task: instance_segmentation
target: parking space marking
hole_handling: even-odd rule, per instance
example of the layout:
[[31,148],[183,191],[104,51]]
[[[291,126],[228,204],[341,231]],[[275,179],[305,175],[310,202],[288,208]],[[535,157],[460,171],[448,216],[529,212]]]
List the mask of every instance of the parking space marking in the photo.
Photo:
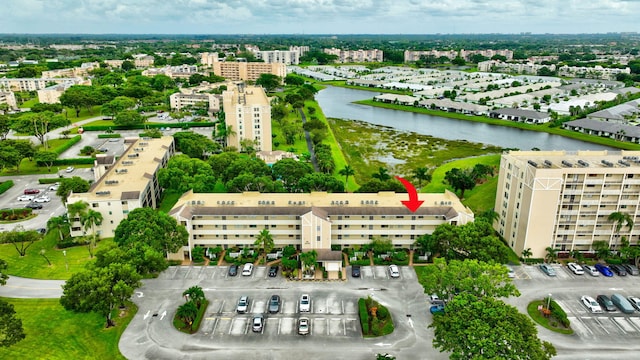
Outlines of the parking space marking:
[[326,298],[324,302],[322,301],[315,300],[314,302],[312,299],[312,309],[316,310],[314,312],[316,313],[325,314],[327,309],[327,301]]
[[372,277],[375,278],[373,271],[370,266],[362,266],[361,269],[361,276],[362,278],[366,277],[368,278]]
[[266,301],[264,300],[254,300],[251,304],[251,313],[265,313],[266,311]]
[[628,319],[636,328],[636,329],[640,330],[640,318],[636,317],[629,317]]
[[230,334],[231,330],[232,318],[226,317],[221,317],[223,318],[219,318],[212,332],[212,337],[217,336]]
[[296,319],[288,317],[284,317],[286,318],[281,318],[281,320],[279,326],[279,333],[287,335],[292,334],[295,327],[296,321]]
[[318,335],[328,335],[328,328],[326,325],[327,319],[323,318],[314,318],[312,319],[313,323],[313,327],[312,327]]
[[204,324],[200,327],[205,330],[203,331],[205,335],[212,333],[213,333],[218,321],[218,318],[204,318]]
[[387,268],[383,266],[374,266],[374,278],[379,279],[388,279],[387,272]]
[[609,318],[603,317],[599,317],[597,318],[593,318],[598,324],[602,330],[603,330],[608,334],[610,334],[609,330],[604,326],[603,321],[606,322],[610,321],[609,320]]
[[338,315],[343,313],[343,308],[342,301],[338,300],[335,296],[331,296],[326,298],[326,306],[328,313],[334,315]]
[[358,310],[356,302],[348,300],[344,305],[344,314],[357,314]]
[[582,320],[584,318],[568,317],[569,320],[571,324],[571,326],[575,333],[582,337],[593,337],[593,333],[589,328]]
[[399,267],[402,274],[402,277],[406,279],[412,279],[416,276],[414,276],[414,272],[412,269],[408,267],[401,266]]
[[279,335],[280,333],[280,328],[279,323],[280,325],[280,319],[278,318],[266,318],[265,321],[265,325],[263,331],[263,333],[270,334],[274,334]]
[[297,306],[297,302],[296,301],[292,301],[288,302],[283,301],[282,303],[281,312],[284,314],[295,314],[297,309],[296,304]]
[[517,279],[527,280],[530,280],[531,278],[527,272],[523,267],[518,267],[518,268],[514,270]]
[[629,323],[625,317],[613,317],[612,319],[623,331],[628,332],[636,332],[636,329],[633,327],[631,323]]
[[211,300],[210,300],[208,309],[209,308],[214,314],[220,314],[223,312],[224,300],[219,298],[215,298]]
[[229,335],[242,335],[247,333],[249,322],[247,317],[235,317],[232,321],[232,323],[229,329]]
[[345,320],[345,335],[347,335],[347,329],[349,334],[356,335],[361,335],[360,332],[360,327],[359,322],[357,319],[353,318],[348,318],[346,319]]
[[341,318],[332,318],[330,319],[329,320],[329,331],[328,335],[334,336],[341,335],[345,335],[344,326]]

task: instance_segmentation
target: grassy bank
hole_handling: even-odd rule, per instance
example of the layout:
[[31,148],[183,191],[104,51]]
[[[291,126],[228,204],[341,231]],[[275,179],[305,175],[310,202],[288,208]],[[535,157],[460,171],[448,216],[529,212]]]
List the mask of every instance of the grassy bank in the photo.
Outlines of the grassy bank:
[[95,313],[76,313],[65,310],[60,304],[58,299],[12,299],[4,299],[14,305],[18,318],[22,319],[26,338],[20,342],[8,348],[0,348],[0,358],[7,359],[126,359],[119,353],[118,342],[123,332],[135,314],[137,310],[134,304],[129,303],[126,311],[115,310],[112,316],[116,323],[115,327],[105,329],[105,318]]

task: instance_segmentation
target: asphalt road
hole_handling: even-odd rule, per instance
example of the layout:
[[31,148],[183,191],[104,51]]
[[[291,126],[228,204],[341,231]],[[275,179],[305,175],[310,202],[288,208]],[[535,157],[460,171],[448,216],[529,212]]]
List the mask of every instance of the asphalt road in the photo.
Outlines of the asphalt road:
[[0,286],[0,297],[17,298],[58,298],[62,296],[62,285],[66,282],[63,280],[42,280],[25,278],[10,276],[5,286]]

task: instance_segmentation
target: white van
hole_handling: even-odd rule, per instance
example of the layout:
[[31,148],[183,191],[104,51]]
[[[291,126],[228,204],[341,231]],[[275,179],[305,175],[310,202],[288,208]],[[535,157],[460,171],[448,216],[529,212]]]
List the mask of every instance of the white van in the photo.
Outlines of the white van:
[[244,276],[250,276],[252,273],[253,268],[253,264],[249,263],[245,263],[243,267],[242,274]]
[[572,263],[568,263],[567,266],[575,275],[583,275],[584,273],[583,267],[575,263],[571,262]]

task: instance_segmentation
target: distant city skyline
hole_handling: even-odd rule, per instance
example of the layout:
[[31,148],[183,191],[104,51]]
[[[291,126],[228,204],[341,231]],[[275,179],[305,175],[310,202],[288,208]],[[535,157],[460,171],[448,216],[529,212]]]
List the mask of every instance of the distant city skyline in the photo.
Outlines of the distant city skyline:
[[100,34],[112,33],[123,34],[421,34],[515,33],[528,32],[535,34],[546,33],[598,33],[639,31],[637,16],[640,12],[640,0],[601,0],[597,1],[557,0],[510,0],[498,1],[476,0],[396,0],[392,1],[372,0],[111,0],[4,0],[0,33],[28,33],[32,34],[55,33]]

